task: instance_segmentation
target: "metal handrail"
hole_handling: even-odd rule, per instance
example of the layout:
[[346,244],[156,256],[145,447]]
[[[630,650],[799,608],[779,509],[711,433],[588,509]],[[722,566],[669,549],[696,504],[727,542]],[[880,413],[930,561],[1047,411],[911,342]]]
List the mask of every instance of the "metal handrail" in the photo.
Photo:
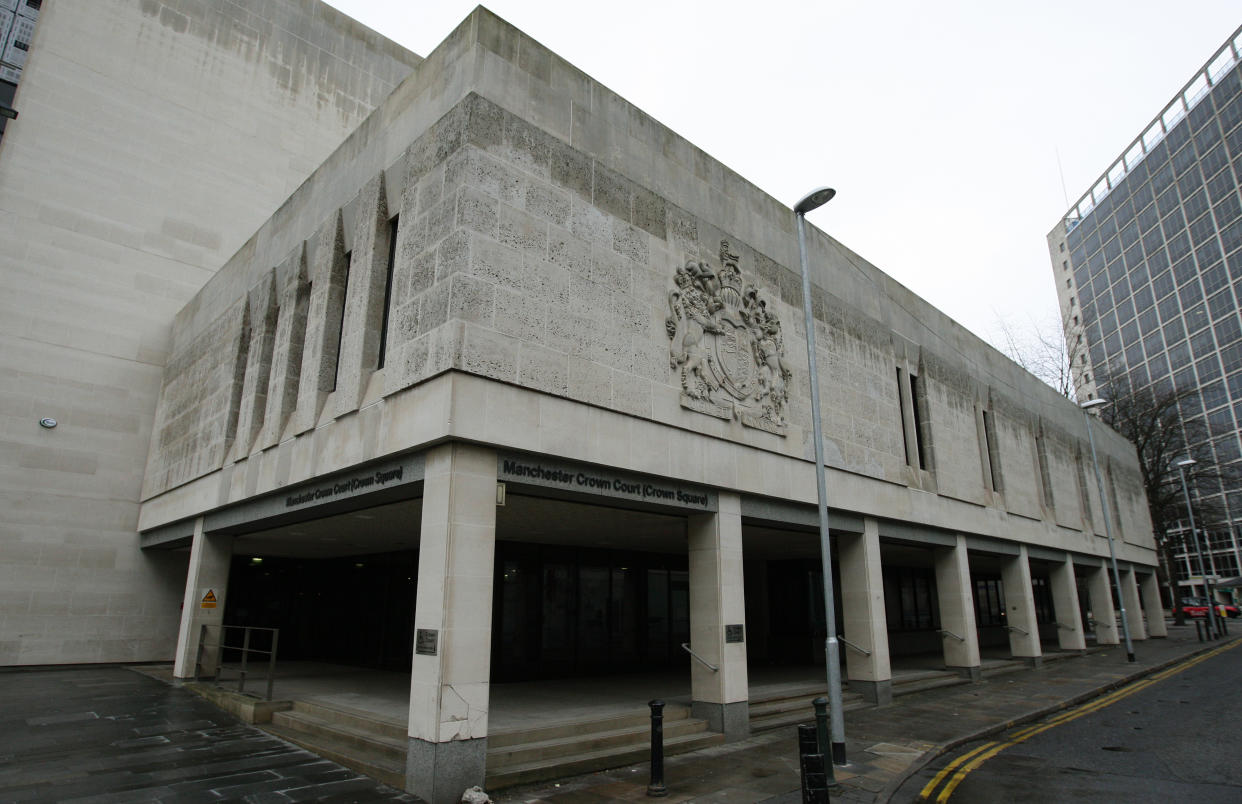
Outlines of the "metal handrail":
[[838,636],[838,640],[847,646],[861,653],[865,656],[871,656],[871,651],[855,644],[840,636]]
[[[239,674],[237,691],[243,694],[249,670],[248,666],[250,654],[266,655],[269,659],[266,674],[266,701],[272,698],[279,629],[262,627],[214,625],[202,624],[200,628],[200,636],[195,667],[195,681],[200,681],[205,649],[213,648],[217,651],[213,679],[216,686],[220,686],[222,672],[225,667],[223,657],[226,650],[241,651],[241,662],[237,669]],[[269,632],[271,636],[270,651],[250,647],[251,633],[255,631]],[[242,631],[242,642],[240,646],[227,644],[226,635],[228,630]],[[219,642],[210,644],[207,640],[210,627],[219,629]]]
[[711,664],[694,652],[690,647],[689,643],[681,643],[681,647],[695,659],[713,672],[719,672],[719,667]]
[[1061,623],[1057,621],[1056,626],[1060,629],[1070,631],[1072,632],[1077,630],[1075,626]]
[[1009,631],[1017,631],[1025,635],[1030,635],[1028,631],[1018,626],[1010,625],[1006,625],[1002,627]]
[[946,629],[938,629],[937,633],[943,637],[950,637],[960,642],[965,642],[964,637],[958,635]]

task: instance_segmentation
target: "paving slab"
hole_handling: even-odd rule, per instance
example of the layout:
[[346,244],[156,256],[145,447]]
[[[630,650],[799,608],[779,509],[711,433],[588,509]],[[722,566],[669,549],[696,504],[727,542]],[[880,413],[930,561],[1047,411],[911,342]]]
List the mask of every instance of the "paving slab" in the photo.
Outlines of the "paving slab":
[[0,801],[99,803],[151,801],[172,802],[289,802],[294,801],[421,802],[417,799],[241,723],[190,692],[116,665],[47,669],[12,668],[0,671]]
[[[0,670],[0,801],[161,802],[421,801],[235,720],[191,692],[119,666]],[[950,748],[1075,704],[1228,641],[1198,643],[1193,626],[1169,627],[1169,638],[1135,643],[1137,661],[1131,665],[1120,647],[1099,648],[1032,669],[1017,669],[999,662],[976,683],[930,689],[896,698],[892,704],[845,712],[848,764],[835,770],[839,784],[831,799],[843,802],[887,802],[905,778]],[[796,728],[785,727],[740,741],[666,759],[667,802],[792,803],[800,802]],[[497,804],[579,803],[646,800],[649,765],[641,764],[503,791],[493,796]]]
[[[1170,626],[1168,638],[1135,642],[1136,663],[1130,664],[1120,646],[1094,648],[1082,655],[1052,661],[1033,669],[1017,669],[1009,663],[995,663],[978,683],[936,688],[894,698],[893,704],[845,712],[847,766],[835,768],[838,785],[830,797],[835,802],[888,802],[903,780],[937,756],[955,746],[1074,705],[1237,637],[1211,642],[1198,642],[1193,626]],[[787,727],[744,740],[665,760],[665,782],[670,794],[666,801],[704,802],[747,801],[789,804],[801,803],[796,727]],[[581,801],[633,801],[645,799],[649,765],[637,765],[494,793],[496,804],[569,804]]]

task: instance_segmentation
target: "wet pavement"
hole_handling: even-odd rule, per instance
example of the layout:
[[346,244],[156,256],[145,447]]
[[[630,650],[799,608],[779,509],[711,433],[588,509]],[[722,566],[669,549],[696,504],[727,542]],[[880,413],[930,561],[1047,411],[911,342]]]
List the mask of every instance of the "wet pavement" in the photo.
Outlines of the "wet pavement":
[[418,802],[414,798],[243,724],[188,691],[168,685],[122,667],[107,667],[0,671],[0,802],[253,802]]
[[[419,801],[239,722],[187,691],[120,667],[14,670],[0,671],[0,801],[166,802]],[[1170,638],[1135,643],[1138,662],[1130,665],[1120,647],[1106,648],[1032,669],[986,672],[979,683],[933,689],[901,696],[888,706],[846,712],[845,724],[848,765],[835,769],[839,785],[833,801],[889,802],[903,780],[948,749],[1075,704],[1228,641],[1198,643],[1193,626],[1170,627]],[[669,802],[768,802],[790,804],[800,801],[795,728],[787,727],[741,741],[667,759],[665,775]],[[496,803],[568,804],[645,799],[649,777],[646,763],[499,792]]]
[[[1078,703],[1238,637],[1199,643],[1193,625],[1170,627],[1168,638],[1135,642],[1136,663],[1130,665],[1121,646],[1095,649],[1084,655],[1048,663],[1038,668],[985,674],[979,683],[933,689],[898,697],[888,706],[846,712],[845,725],[848,766],[835,768],[838,785],[830,799],[845,802],[905,802],[895,794],[903,781],[942,753],[955,747]],[[727,745],[666,759],[664,780],[670,794],[663,801],[795,804],[801,801],[796,729],[788,727]],[[575,804],[646,800],[649,766],[639,765],[500,792],[493,797],[498,804]]]

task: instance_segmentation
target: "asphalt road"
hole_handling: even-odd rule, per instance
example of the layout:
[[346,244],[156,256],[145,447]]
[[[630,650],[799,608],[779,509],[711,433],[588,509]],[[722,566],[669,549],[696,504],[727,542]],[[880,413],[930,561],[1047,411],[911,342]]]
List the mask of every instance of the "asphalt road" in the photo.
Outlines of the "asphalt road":
[[1242,802],[1242,742],[1237,729],[1242,720],[1242,648],[1233,642],[1212,653],[1193,659],[1040,722],[1021,726],[987,741],[965,745],[939,759],[907,781],[891,800],[895,802],[932,801],[960,804],[1007,802],[1194,802],[1198,804]]

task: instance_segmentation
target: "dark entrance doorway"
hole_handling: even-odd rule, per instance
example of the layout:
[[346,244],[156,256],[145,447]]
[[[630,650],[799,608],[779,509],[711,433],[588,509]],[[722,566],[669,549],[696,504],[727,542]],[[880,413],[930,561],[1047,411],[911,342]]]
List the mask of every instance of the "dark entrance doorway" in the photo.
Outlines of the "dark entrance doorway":
[[689,641],[689,583],[685,557],[625,551],[500,542],[497,552],[497,584],[494,596],[492,678],[497,682],[627,672],[686,664],[688,658],[679,644]]
[[408,672],[411,665],[418,558],[418,531],[421,515],[421,499],[411,499],[238,534],[235,540],[224,613],[224,624],[280,629],[277,660],[315,661]]
[[401,671],[411,666],[415,591],[417,583],[417,553],[409,551],[318,559],[252,556],[236,556],[231,566],[225,625],[279,627],[279,659],[317,661]]
[[498,509],[492,632],[491,677],[497,682],[625,673],[688,667],[690,657],[680,646],[690,640],[688,567],[685,517],[660,511],[605,505],[597,498],[571,499],[536,495],[511,487],[506,504]]

